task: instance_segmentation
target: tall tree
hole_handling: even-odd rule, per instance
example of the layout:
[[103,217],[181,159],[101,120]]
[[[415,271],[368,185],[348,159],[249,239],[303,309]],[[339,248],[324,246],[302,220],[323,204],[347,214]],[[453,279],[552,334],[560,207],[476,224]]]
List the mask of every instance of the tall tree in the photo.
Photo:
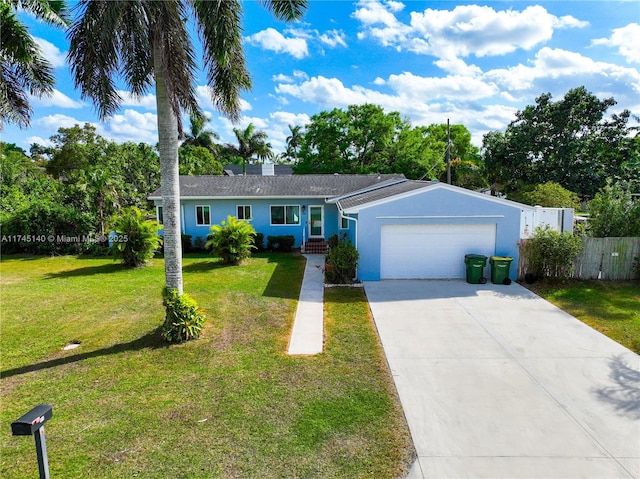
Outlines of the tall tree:
[[243,161],[243,173],[246,173],[246,165],[251,162],[254,155],[263,160],[271,155],[271,146],[266,140],[268,136],[266,132],[255,129],[254,125],[251,123],[243,130],[236,128],[233,129],[235,135],[238,143],[238,147],[230,146]]
[[302,131],[302,126],[298,125],[294,126],[288,125],[291,134],[287,136],[286,141],[286,150],[284,153],[284,157],[289,161],[294,161],[298,158],[298,154],[300,147],[301,141],[304,134]]
[[617,102],[612,98],[601,100],[581,87],[569,91],[561,100],[553,102],[550,94],[542,94],[535,103],[516,113],[516,118],[507,128],[505,132],[491,132],[485,136],[483,143],[485,165],[492,182],[500,184],[505,192],[516,191],[525,185],[552,181],[584,197],[593,197],[596,191],[606,183],[607,178],[619,178],[624,180],[625,168],[637,154],[638,142],[634,140],[634,133],[628,125],[631,114],[626,110],[619,114],[613,114],[610,119],[605,119],[605,112]]
[[54,79],[53,68],[25,26],[18,18],[15,11],[18,7],[34,15],[40,20],[57,27],[66,27],[68,23],[66,16],[66,6],[64,1],[54,0],[7,0],[0,2],[0,131],[5,122],[16,124],[21,127],[29,126],[32,113],[26,92],[39,97],[49,95],[53,92]]
[[181,146],[186,146],[191,145],[197,147],[203,147],[215,153],[219,146],[213,140],[219,140],[219,135],[213,131],[206,129],[206,124],[210,121],[207,117],[196,112],[192,112],[190,115],[190,132],[186,137]]
[[[401,173],[410,178],[436,178],[444,169],[444,153],[446,146],[446,126],[437,125],[412,127],[409,121],[402,118],[398,112],[386,113],[381,106],[369,104],[348,106],[347,110],[337,109],[321,112],[313,116],[301,138],[297,164],[293,167],[298,174],[321,173]],[[461,151],[472,152],[469,130],[460,125],[456,125]]]
[[[141,96],[155,83],[157,111],[164,227],[165,275],[167,288],[183,292],[180,225],[180,206],[178,148],[182,126],[180,118],[183,111],[200,114],[195,92],[196,68],[193,42],[185,19],[193,19],[202,43],[203,63],[214,106],[233,120],[238,118],[240,110],[240,92],[250,88],[251,84],[243,53],[241,20],[242,8],[239,0],[214,1],[198,0],[183,1],[169,0],[154,2],[135,0],[117,1],[81,0],[77,6],[78,17],[71,26],[69,58],[75,83],[81,90],[84,98],[90,98],[97,106],[101,118],[105,118],[117,111],[122,101],[115,83],[116,77],[121,77],[136,96]],[[264,4],[278,19],[291,20],[301,17],[307,6],[307,0],[264,0]]]

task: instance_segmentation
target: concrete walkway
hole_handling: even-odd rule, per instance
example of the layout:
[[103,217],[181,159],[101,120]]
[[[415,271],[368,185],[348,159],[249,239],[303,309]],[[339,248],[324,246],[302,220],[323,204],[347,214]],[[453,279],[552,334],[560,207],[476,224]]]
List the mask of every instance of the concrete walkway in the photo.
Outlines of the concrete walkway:
[[640,357],[518,285],[471,285],[461,281],[383,281],[365,283],[365,289],[419,457],[409,475],[411,479],[433,478],[528,478],[613,478],[640,479]]
[[288,350],[289,355],[314,355],[323,351],[323,315],[324,281],[323,269],[325,255],[304,255],[307,260],[295,318]]

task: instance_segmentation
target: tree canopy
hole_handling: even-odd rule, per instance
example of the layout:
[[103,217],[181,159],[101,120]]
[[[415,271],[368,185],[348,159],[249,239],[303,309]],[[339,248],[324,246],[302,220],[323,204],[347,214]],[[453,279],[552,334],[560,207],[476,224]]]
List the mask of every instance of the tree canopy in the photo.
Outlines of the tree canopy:
[[[413,127],[407,119],[403,119],[398,112],[385,113],[381,106],[370,104],[348,106],[347,110],[337,109],[322,112],[313,116],[304,133],[296,131],[298,148],[289,152],[297,152],[297,162],[294,167],[296,174],[321,173],[348,173],[355,174],[378,173],[402,173],[410,178],[435,179],[445,170],[446,125],[436,125]],[[456,153],[468,158],[479,153],[470,143],[471,135],[463,125],[453,125],[452,132]]]
[[605,114],[609,108],[617,104],[613,98],[600,100],[582,86],[569,91],[562,99],[554,102],[550,93],[543,94],[536,99],[536,104],[519,111],[504,133],[494,131],[485,135],[483,142],[483,156],[488,178],[494,189],[498,188],[507,193],[515,191],[526,185],[552,181],[584,198],[591,198],[610,178],[627,180],[636,170],[633,166],[638,158],[638,143],[635,131],[628,125],[631,114],[627,109],[606,119]]

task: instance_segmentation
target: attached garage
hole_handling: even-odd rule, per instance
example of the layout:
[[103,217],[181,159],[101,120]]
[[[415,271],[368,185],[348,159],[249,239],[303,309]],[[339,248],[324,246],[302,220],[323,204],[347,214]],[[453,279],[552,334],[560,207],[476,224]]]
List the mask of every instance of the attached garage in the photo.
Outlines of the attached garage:
[[[466,269],[464,259],[466,254],[508,256],[514,258],[513,264],[517,265],[523,220],[534,210],[529,206],[443,183],[406,180],[365,190],[333,199],[342,215],[347,217],[356,224],[355,244],[359,252],[358,279],[365,281],[374,281],[387,279],[423,279],[466,278]],[[517,267],[512,267],[510,273],[511,280],[516,279]],[[488,264],[484,276],[490,273]]]
[[381,226],[380,275],[382,279],[420,279],[443,278],[465,278],[464,256],[471,253],[489,256],[495,254],[496,244],[496,224],[390,224]]

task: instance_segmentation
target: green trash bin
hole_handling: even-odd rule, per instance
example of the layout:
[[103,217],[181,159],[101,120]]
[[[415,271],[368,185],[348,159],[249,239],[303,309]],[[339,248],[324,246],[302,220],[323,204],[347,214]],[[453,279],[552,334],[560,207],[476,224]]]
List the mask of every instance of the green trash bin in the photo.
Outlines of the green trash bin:
[[509,277],[510,265],[514,258],[509,257],[491,256],[490,258],[491,270],[491,279],[492,283],[497,284],[503,284],[507,285],[511,283],[511,281]]
[[487,257],[483,255],[473,254],[465,254],[466,274],[466,279],[468,283],[475,284],[482,284],[486,283],[486,279],[483,275],[483,272],[486,265]]

